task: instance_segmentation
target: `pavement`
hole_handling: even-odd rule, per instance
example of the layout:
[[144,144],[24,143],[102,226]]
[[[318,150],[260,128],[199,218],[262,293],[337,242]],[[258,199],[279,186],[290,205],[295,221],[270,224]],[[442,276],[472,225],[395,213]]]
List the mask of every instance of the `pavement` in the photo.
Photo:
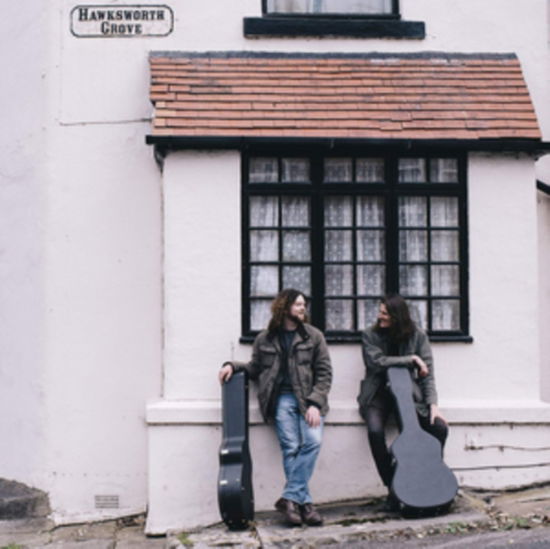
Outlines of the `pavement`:
[[441,516],[413,519],[406,519],[397,514],[384,511],[382,499],[376,498],[332,503],[319,506],[325,520],[322,527],[286,527],[277,512],[257,513],[254,522],[249,529],[242,531],[229,531],[223,522],[186,532],[171,532],[161,537],[147,537],[144,533],[145,517],[140,515],[117,520],[57,527],[47,518],[0,520],[0,549],[42,548],[47,549],[181,549],[215,547],[307,549],[317,547],[374,548],[388,549],[429,547],[442,549],[477,548],[504,549],[510,547],[517,549],[550,548],[550,484],[513,491],[491,492],[461,489],[448,513]]

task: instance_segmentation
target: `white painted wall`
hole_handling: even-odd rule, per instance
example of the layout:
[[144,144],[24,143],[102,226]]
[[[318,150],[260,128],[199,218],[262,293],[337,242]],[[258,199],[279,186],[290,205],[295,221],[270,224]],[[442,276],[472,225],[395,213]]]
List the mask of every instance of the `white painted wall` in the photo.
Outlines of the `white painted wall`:
[[[212,373],[222,362],[231,358],[238,344],[241,323],[240,260],[240,155],[236,151],[215,153],[173,153],[168,156],[164,169],[165,237],[165,351],[164,396],[169,399],[219,398],[219,387]],[[248,348],[239,352],[247,354]]]
[[[3,130],[0,134],[0,423],[0,434],[3,444],[1,476],[40,486],[40,474],[44,457],[45,417],[44,364],[46,343],[44,317],[45,303],[43,271],[46,234],[45,222],[47,174],[47,134],[45,127],[48,109],[48,88],[42,76],[48,67],[48,9],[40,3],[26,2],[5,4],[0,22],[0,32],[4,46],[1,53],[5,75],[0,90],[0,105]],[[15,44],[19,47],[7,48],[4,44]]]
[[473,344],[460,345],[444,344],[434,346],[438,362],[437,371],[439,391],[445,397],[451,399],[537,399],[540,391],[538,333],[537,222],[535,179],[533,161],[527,156],[470,154],[468,161],[469,278],[470,302],[470,332],[474,339]]
[[[250,347],[238,344],[240,321],[240,172],[237,152],[169,154],[163,179],[143,138],[150,130],[147,54],[152,50],[233,50],[317,52],[421,51],[516,52],[520,57],[546,139],[550,134],[548,50],[545,0],[486,0],[401,0],[403,18],[426,21],[428,37],[424,40],[244,39],[241,18],[260,15],[260,0],[244,0],[239,3],[199,0],[174,3],[175,31],[166,38],[80,39],[70,34],[70,12],[75,4],[66,0],[44,3],[23,0],[6,4],[0,22],[6,75],[0,90],[4,129],[0,151],[0,353],[0,436],[15,448],[3,456],[1,474],[49,491],[56,520],[65,521],[133,512],[145,509],[147,481],[154,505],[178,475],[185,479],[195,474],[170,449],[186,442],[181,426],[191,417],[200,422],[220,403],[215,373],[222,359],[249,357]],[[463,399],[460,379],[484,371],[475,386],[468,384],[468,397],[534,400],[538,393],[536,283],[521,272],[537,273],[533,239],[536,235],[534,178],[529,159],[474,157],[470,160],[470,240],[472,345],[445,344],[435,346],[441,399]],[[354,398],[363,367],[357,345],[332,348],[335,371],[333,422],[357,421]],[[175,416],[189,414],[170,428],[171,416],[151,426],[149,456],[155,477],[147,479],[145,403],[162,395],[167,399],[158,404],[175,403]],[[494,328],[489,308],[506,294],[508,301],[504,324],[525,339],[527,350]],[[505,251],[497,247],[503,239],[502,224],[485,206],[498,200],[499,208],[514,208]],[[94,508],[94,495],[119,495],[121,509],[102,512]],[[209,426],[201,448],[217,447],[218,428]],[[504,266],[496,284],[487,284],[485,274],[496,262]],[[538,228],[542,246],[546,241],[547,217]],[[164,237],[166,289],[161,292]],[[167,524],[164,505],[153,510]],[[514,364],[520,354],[527,359],[519,371]],[[493,352],[503,364],[486,365]],[[275,488],[265,488],[265,504]]]
[[[161,395],[162,302],[161,278],[161,178],[150,147],[145,144],[150,109],[147,96],[147,41],[126,42],[77,40],[69,31],[69,2],[42,3],[23,1],[5,6],[2,19],[3,59],[8,65],[0,92],[4,127],[0,157],[0,223],[1,331],[0,436],[7,451],[3,453],[1,475],[32,485],[49,492],[54,518],[60,522],[139,512],[146,508],[147,467],[145,409],[147,400]],[[95,495],[113,495],[119,498],[118,509],[96,510]],[[95,67],[102,67],[100,80],[96,78]]]

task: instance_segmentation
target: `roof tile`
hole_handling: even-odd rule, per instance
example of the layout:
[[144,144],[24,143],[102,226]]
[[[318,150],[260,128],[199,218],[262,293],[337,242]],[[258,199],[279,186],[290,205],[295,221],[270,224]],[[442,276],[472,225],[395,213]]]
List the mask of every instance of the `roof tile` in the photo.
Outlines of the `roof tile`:
[[204,136],[370,138],[421,139],[542,138],[518,59],[510,55],[440,55],[434,54],[373,56],[261,54],[177,54],[153,54],[150,59],[151,75],[150,98],[155,106],[152,135],[167,136]]

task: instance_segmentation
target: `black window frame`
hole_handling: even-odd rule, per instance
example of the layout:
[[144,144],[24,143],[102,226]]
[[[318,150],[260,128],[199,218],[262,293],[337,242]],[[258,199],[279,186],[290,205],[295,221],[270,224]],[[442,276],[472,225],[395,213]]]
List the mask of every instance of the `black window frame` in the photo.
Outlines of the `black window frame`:
[[[335,343],[358,342],[364,326],[356,326],[356,331],[325,331],[324,258],[324,197],[330,195],[361,196],[365,195],[384,196],[385,204],[386,261],[385,292],[398,291],[399,252],[397,210],[400,196],[457,196],[458,205],[459,271],[460,329],[451,331],[428,331],[431,341],[472,341],[469,330],[467,183],[467,153],[454,151],[417,151],[413,153],[396,150],[377,151],[364,148],[328,151],[320,147],[303,147],[285,148],[250,148],[241,154],[242,250],[242,342],[251,342],[259,331],[250,329],[250,302],[249,291],[251,262],[249,256],[250,250],[248,201],[250,196],[259,195],[281,196],[306,195],[311,197],[311,262],[312,268],[309,310],[312,323],[324,331],[328,341]],[[311,183],[248,183],[248,169],[250,157],[278,157],[279,158],[310,158]],[[322,181],[324,158],[350,157],[359,158],[369,157],[384,158],[385,183],[327,183]],[[458,183],[398,183],[398,159],[407,157],[432,159],[457,158]],[[437,298],[428,289],[428,295],[424,299],[428,304],[429,326],[431,323],[431,308],[428,303]],[[357,325],[358,312],[354,304],[354,321]],[[356,291],[352,298],[356,302],[360,299]],[[434,260],[428,257],[427,266],[434,264]],[[352,265],[356,266],[359,262],[355,258]],[[279,256],[281,269],[283,262]],[[272,295],[265,299],[271,301]]]
[[392,0],[392,13],[369,14],[351,13],[291,13],[267,12],[267,0],[262,0],[262,17],[245,17],[243,21],[243,28],[244,36],[249,38],[272,37],[337,37],[375,39],[373,38],[424,39],[426,34],[424,21],[405,21],[401,19],[399,0]]

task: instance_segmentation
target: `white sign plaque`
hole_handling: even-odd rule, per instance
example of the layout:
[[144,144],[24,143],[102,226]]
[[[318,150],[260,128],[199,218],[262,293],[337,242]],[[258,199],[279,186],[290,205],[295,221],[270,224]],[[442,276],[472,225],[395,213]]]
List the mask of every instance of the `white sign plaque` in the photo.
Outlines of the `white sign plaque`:
[[160,37],[169,35],[173,29],[174,18],[172,9],[165,5],[77,5],[71,11],[71,32],[75,37],[98,38],[113,38]]

